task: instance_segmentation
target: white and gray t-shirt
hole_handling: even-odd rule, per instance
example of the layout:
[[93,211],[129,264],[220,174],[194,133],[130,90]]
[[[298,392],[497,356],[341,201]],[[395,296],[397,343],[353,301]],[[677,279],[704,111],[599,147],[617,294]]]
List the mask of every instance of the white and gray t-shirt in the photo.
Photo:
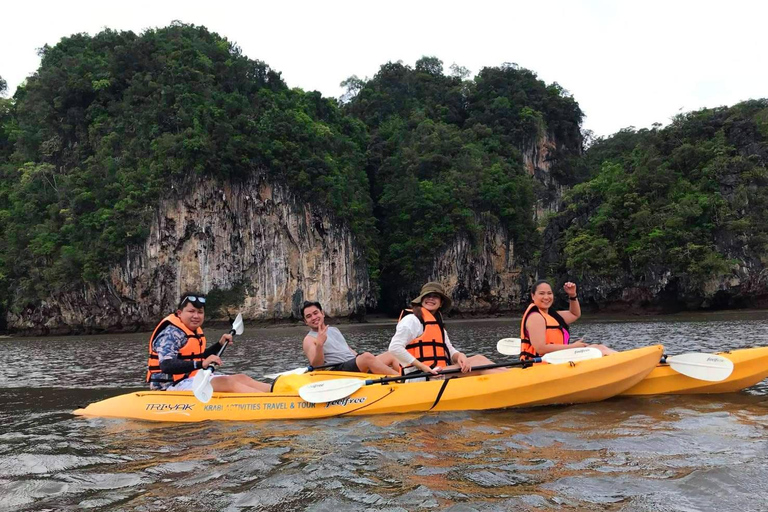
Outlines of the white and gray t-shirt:
[[[327,339],[323,346],[324,365],[334,364],[339,364],[347,361],[355,357],[340,331],[336,327],[329,326],[326,331]],[[315,331],[310,331],[307,335],[317,338],[319,332]]]

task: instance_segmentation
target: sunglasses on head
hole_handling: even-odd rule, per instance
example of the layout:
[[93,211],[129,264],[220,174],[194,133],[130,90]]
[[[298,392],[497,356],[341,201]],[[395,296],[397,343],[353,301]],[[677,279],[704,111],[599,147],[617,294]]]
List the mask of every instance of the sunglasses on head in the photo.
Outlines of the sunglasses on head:
[[207,298],[200,296],[187,296],[182,300],[181,307],[183,307],[188,303],[192,303],[195,307],[202,308],[205,304]]

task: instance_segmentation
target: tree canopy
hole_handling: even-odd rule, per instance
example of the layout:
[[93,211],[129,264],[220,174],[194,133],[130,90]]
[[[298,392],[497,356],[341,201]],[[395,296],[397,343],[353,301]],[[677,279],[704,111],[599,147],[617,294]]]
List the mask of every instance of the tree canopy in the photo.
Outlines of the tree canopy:
[[598,140],[585,155],[584,164],[592,178],[574,187],[565,202],[569,207],[560,214],[568,228],[562,241],[565,268],[583,278],[619,279],[625,276],[638,283],[668,272],[671,279],[683,281],[690,288],[700,290],[709,279],[722,279],[731,273],[737,261],[754,261],[761,269],[768,261],[768,188],[768,100],[750,100],[729,108],[706,109],[677,116],[668,127],[638,130],[627,128],[606,139]]
[[[446,76],[440,59],[425,56],[412,67],[397,63],[385,63],[373,79],[350,78],[344,82],[349,91],[343,105],[318,93],[289,88],[265,63],[246,58],[234,44],[202,27],[178,24],[138,34],[105,30],[93,36],[77,33],[41,50],[41,66],[10,100],[0,102],[0,227],[4,235],[0,249],[0,280],[4,308],[20,309],[53,293],[104,278],[108,269],[125,255],[126,246],[142,243],[148,234],[150,219],[160,199],[173,196],[202,176],[241,181],[258,172],[285,183],[299,198],[326,207],[351,226],[366,253],[373,284],[423,279],[435,255],[459,233],[477,234],[477,219],[485,215],[499,220],[519,242],[533,243],[537,234],[531,218],[535,187],[522,165],[521,150],[542,135],[554,136],[570,159],[580,150],[579,125],[582,115],[575,101],[556,84],[546,85],[531,72],[512,65],[484,69],[472,80],[466,80],[469,70],[454,65]],[[384,284],[384,291],[392,295],[398,291]]]
[[[128,246],[142,242],[148,234],[149,221],[159,199],[175,195],[202,176],[239,181],[258,171],[287,184],[300,197],[332,208],[341,219],[347,220],[365,244],[373,232],[372,206],[364,163],[365,128],[360,122],[341,113],[335,100],[290,88],[266,64],[246,58],[234,44],[202,27],[178,24],[138,34],[106,30],[94,36],[79,33],[41,50],[41,67],[16,93],[12,101],[1,104],[0,227],[4,235],[0,252],[0,275],[6,307],[21,308],[59,290],[104,277],[110,265],[119,261]],[[374,249],[368,252],[371,264],[376,265]]]
[[538,235],[533,220],[533,206],[536,199],[535,184],[523,166],[522,152],[545,135],[558,142],[557,150],[562,157],[576,157],[581,151],[580,123],[583,116],[577,103],[556,84],[548,86],[532,72],[513,65],[482,69],[473,80],[464,80],[467,71],[455,67],[451,75],[444,75],[442,62],[434,57],[423,57],[412,67],[399,63],[386,63],[369,81],[353,77],[344,82],[351,94],[343,110],[364,122],[370,133],[367,155],[367,167],[376,217],[381,233],[380,253],[384,302],[395,308],[409,291],[401,283],[417,283],[428,275],[436,255],[460,233],[478,234],[478,218],[489,215],[507,228],[517,243],[522,257],[532,256]]
[[341,83],[348,91],[339,101],[289,86],[265,63],[245,57],[234,43],[202,27],[176,23],[140,34],[105,30],[95,35],[75,34],[41,50],[41,66],[11,98],[2,97],[7,85],[0,76],[0,312],[24,308],[55,292],[102,280],[110,267],[125,257],[126,247],[143,243],[160,199],[176,197],[202,177],[239,181],[259,175],[284,184],[301,200],[326,208],[351,227],[366,254],[374,289],[378,285],[384,307],[396,307],[429,276],[436,256],[462,233],[479,245],[480,225],[490,218],[511,233],[519,263],[535,269],[543,252],[542,227],[534,222],[534,205],[544,190],[525,167],[523,155],[545,139],[551,147],[547,161],[555,182],[572,188],[561,213],[549,219],[562,233],[550,241],[557,257],[542,262],[546,272],[574,273],[584,280],[648,280],[663,274],[692,283],[728,274],[738,259],[764,268],[768,246],[768,99],[680,115],[667,128],[627,129],[594,142],[584,154],[583,114],[576,100],[557,83],[545,84],[534,72],[509,63],[482,69],[471,79],[469,70],[455,64],[446,72],[440,59],[426,55],[412,66],[397,62],[384,63],[372,78],[350,77]]

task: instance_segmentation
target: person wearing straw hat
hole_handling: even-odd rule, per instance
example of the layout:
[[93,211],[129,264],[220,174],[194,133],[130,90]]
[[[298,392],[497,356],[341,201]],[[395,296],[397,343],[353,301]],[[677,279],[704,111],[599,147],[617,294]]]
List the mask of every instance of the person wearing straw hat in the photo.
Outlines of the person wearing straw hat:
[[473,366],[493,364],[491,360],[481,355],[468,356],[453,347],[443,324],[442,313],[451,309],[452,301],[441,284],[437,282],[428,282],[421,289],[420,295],[411,301],[412,309],[404,310],[397,325],[395,334],[390,341],[389,350],[402,365],[404,374],[419,371],[437,374],[439,370],[460,368],[462,373],[456,376],[465,376],[508,371],[502,368],[471,372]]

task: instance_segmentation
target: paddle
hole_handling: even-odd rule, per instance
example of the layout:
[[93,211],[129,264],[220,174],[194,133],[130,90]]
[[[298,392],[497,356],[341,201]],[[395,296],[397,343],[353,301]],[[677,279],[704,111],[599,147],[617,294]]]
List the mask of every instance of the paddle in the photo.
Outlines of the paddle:
[[[206,403],[210,401],[213,393],[213,389],[210,383],[216,364],[212,363],[206,369],[198,371],[193,380],[192,387],[194,396],[202,403]],[[239,313],[233,323],[230,333],[233,336],[242,334],[244,330],[242,315]],[[228,344],[228,339],[222,346],[217,355],[220,356]]]
[[[362,387],[374,384],[381,384],[408,379],[431,377],[436,375],[426,372],[416,372],[400,376],[375,379],[336,379],[326,380],[305,385],[299,389],[299,394],[303,400],[312,403],[324,403],[342,399],[352,394]],[[546,354],[542,357],[525,361],[519,360],[472,367],[473,371],[495,368],[517,366],[533,363],[544,362],[552,364],[560,364],[598,358],[602,357],[602,353],[597,349],[588,347],[563,350]],[[437,375],[444,375],[461,373],[461,368],[439,371]]]
[[[674,356],[663,356],[661,363],[667,363],[675,371],[681,374],[695,379],[714,382],[728,379],[734,368],[733,362],[726,358],[713,354],[691,352]],[[521,340],[517,338],[505,338],[498,341],[496,350],[503,355],[519,355],[521,348]]]
[[695,379],[714,382],[722,381],[728,378],[734,370],[734,365],[732,361],[724,357],[714,354],[691,352],[673,356],[665,356],[661,361],[667,363],[672,369],[681,374]]
[[275,379],[281,376],[288,375],[298,375],[313,371],[315,370],[331,368],[338,365],[338,363],[333,364],[329,364],[315,367],[311,365],[277,373],[268,374],[264,375],[264,378],[271,379]]
[[501,339],[497,342],[497,351],[504,355],[519,355],[521,351],[521,338],[505,338]]
[[[497,351],[502,354],[507,355],[519,355],[521,351],[521,346],[522,340],[519,338],[502,338],[497,343]],[[579,339],[573,341],[583,341],[583,338]]]

